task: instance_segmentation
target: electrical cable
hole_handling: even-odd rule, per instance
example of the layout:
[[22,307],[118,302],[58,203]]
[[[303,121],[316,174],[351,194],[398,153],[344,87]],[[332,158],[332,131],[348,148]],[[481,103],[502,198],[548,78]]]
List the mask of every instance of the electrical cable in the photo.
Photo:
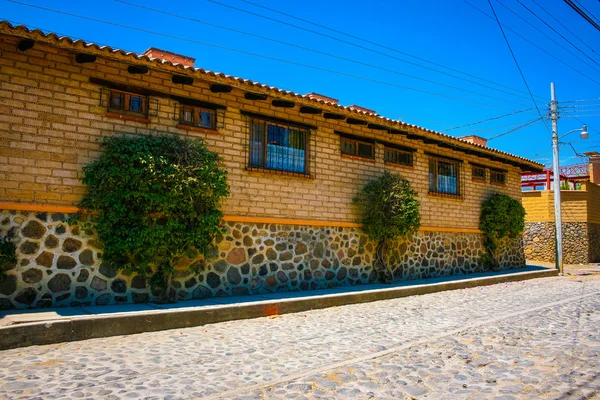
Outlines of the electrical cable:
[[[383,71],[445,87],[488,98],[518,105],[523,105],[522,103],[518,103],[508,100],[455,86],[446,84],[436,81],[408,74],[395,70],[390,69],[349,58],[333,54],[307,47],[276,39],[244,31],[204,21],[194,18],[177,14],[154,8],[122,0],[115,0],[116,2],[162,14],[214,27],[221,29],[238,33],[277,43],[322,55]],[[498,91],[514,96],[522,97],[520,95],[500,90]]]
[[474,125],[476,125],[490,121],[499,119],[515,115],[521,113],[529,111],[534,110],[534,107],[532,107],[527,109],[516,111],[511,113],[505,114],[498,116],[489,118],[479,121],[465,124],[442,130],[441,132],[446,132]]
[[600,66],[600,64],[590,57],[577,46],[559,32],[553,27],[536,14],[536,13],[529,8],[519,0],[516,0],[519,4],[527,10],[554,32],[559,35],[562,39],[566,41],[570,44],[581,53],[586,56],[586,57],[597,65]]
[[538,107],[524,75],[519,64],[506,35],[492,4],[491,0],[488,0],[488,4],[489,4],[492,10],[494,16],[511,54],[514,61],[517,67],[525,85],[527,89],[530,94],[532,101],[540,117],[544,123],[544,125],[550,135],[550,130],[547,125],[541,112]]
[[[588,63],[570,50],[561,44],[537,27],[528,21],[506,5],[499,0],[495,0],[498,3],[520,19],[543,35],[548,39],[568,53],[575,58],[595,71],[600,73],[600,71],[593,66]],[[578,47],[577,50],[581,51]],[[597,64],[593,59],[592,61]]]
[[515,128],[501,134],[492,137],[487,139],[489,143],[489,141],[499,138],[514,132],[532,125],[538,121],[542,120],[544,118],[537,118],[527,123]]
[[561,26],[568,32],[576,38],[583,44],[592,52],[598,55],[598,53],[590,46],[580,38],[574,33],[565,25],[551,13],[549,12],[542,6],[534,0],[530,0],[548,15],[557,23]]
[[529,120],[524,120],[516,121],[509,123],[501,125],[497,125],[468,131],[466,132],[461,132],[461,135],[480,134],[478,133],[485,132],[489,132],[495,129],[504,128],[522,124],[527,122],[530,120],[528,119]]
[[587,21],[589,23],[593,26],[600,31],[600,25],[593,19],[589,16],[577,5],[571,0],[564,0],[564,2],[568,4],[571,8]]
[[164,33],[153,31],[143,28],[134,27],[118,23],[85,16],[26,3],[15,0],[6,0],[10,2],[34,8],[100,23],[137,31],[145,33],[169,38],[188,42],[238,53],[266,59],[329,73],[393,87],[436,96],[474,104],[477,104],[500,109],[506,109],[508,108],[499,106],[462,98],[419,89],[361,76],[325,68],[265,55],[215,44]]
[[[376,46],[380,48],[400,54],[452,71],[502,87],[521,93],[527,94],[525,92],[475,75],[435,62],[400,50],[345,32],[305,19],[271,8],[246,0],[240,0],[243,2],[281,15],[321,28],[335,33],[340,34],[365,43]],[[541,96],[537,96],[535,97],[544,98]]]
[[376,50],[342,39],[310,29],[273,18],[257,13],[233,6],[214,0],[206,0],[212,3],[228,8],[271,21],[288,26],[314,34],[336,41],[392,59],[445,75],[491,89],[495,90],[499,90],[472,80],[468,79],[433,68],[429,67]]
[[[587,75],[583,73],[571,65],[562,60],[558,57],[540,47],[522,35],[518,33],[514,30],[504,25],[500,25],[502,26],[531,45],[558,61],[582,76],[600,86],[600,82],[593,79]],[[495,20],[495,18],[471,3],[467,0],[461,0],[472,7],[484,15],[493,20]]]

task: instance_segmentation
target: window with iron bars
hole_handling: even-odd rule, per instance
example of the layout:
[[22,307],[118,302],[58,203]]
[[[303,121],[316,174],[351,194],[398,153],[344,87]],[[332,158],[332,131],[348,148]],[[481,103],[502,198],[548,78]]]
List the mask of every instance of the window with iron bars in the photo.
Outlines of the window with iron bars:
[[386,146],[384,150],[384,159],[385,163],[393,164],[397,165],[406,166],[413,166],[413,153],[411,152],[398,149]]
[[290,124],[269,121],[256,118],[250,119],[250,136],[248,169],[256,169],[269,170],[302,175],[309,175],[309,142],[310,130]]
[[118,90],[110,89],[109,92],[109,102],[108,107],[109,111],[115,112],[120,114],[129,115],[145,118],[148,118],[148,96],[137,94]]
[[505,171],[502,171],[490,170],[490,183],[505,185],[506,181],[507,175]]
[[340,137],[341,143],[341,154],[360,158],[371,159],[375,159],[375,154],[374,147],[373,143],[365,142],[345,137]]
[[179,123],[185,125],[215,130],[217,127],[217,121],[216,110],[202,107],[183,105],[181,105],[181,109]]
[[434,157],[430,157],[429,162],[429,193],[451,196],[461,196],[461,185],[460,181],[461,175],[461,162],[454,160]]
[[472,180],[474,181],[485,182],[486,180],[486,171],[485,167],[480,166],[476,165],[472,165]]

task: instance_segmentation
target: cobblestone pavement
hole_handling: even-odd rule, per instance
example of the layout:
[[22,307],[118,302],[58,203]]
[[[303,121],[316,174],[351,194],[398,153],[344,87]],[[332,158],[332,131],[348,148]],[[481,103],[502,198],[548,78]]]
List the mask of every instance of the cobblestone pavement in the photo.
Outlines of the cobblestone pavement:
[[0,398],[151,398],[302,399],[325,398],[379,399],[428,398],[434,399],[481,398],[517,399],[526,398],[600,398],[600,274],[541,279],[445,292],[252,320],[236,321],[192,328],[18,349],[0,352]]

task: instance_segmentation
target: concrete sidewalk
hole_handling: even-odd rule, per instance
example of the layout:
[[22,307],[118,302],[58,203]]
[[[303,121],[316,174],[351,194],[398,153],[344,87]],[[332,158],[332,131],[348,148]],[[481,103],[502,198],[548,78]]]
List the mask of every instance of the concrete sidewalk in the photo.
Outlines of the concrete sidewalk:
[[233,320],[269,316],[351,304],[375,301],[506,282],[556,276],[557,270],[541,267],[530,266],[513,270],[400,282],[390,285],[376,284],[297,292],[291,292],[187,301],[171,304],[155,304],[151,303],[36,310],[13,310],[0,313],[0,350],[12,348],[80,340],[196,326]]

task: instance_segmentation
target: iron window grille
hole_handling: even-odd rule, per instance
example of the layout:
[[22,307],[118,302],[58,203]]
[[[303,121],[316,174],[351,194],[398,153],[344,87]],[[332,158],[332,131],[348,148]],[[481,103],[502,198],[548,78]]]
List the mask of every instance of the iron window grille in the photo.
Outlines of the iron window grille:
[[507,175],[505,171],[490,170],[490,183],[505,185],[506,183]]
[[362,158],[369,159],[375,159],[374,143],[371,143],[362,141],[341,136],[340,138],[341,144],[341,154]]
[[199,127],[209,129],[216,130],[217,126],[217,115],[216,110],[202,107],[198,107],[185,105],[181,105],[180,109],[179,122],[180,124],[185,125]]
[[475,181],[485,182],[487,178],[486,173],[486,168],[481,166],[476,165],[472,165],[472,180]]
[[461,197],[462,186],[461,182],[462,170],[461,172],[462,162],[455,160],[430,156],[429,161],[429,193],[439,195],[450,197]]
[[144,118],[148,118],[149,102],[148,97],[144,95],[122,91],[113,89],[109,89],[108,108],[109,111],[121,114],[135,116]]
[[413,166],[413,153],[411,152],[398,149],[386,146],[384,149],[384,159],[385,163],[393,164],[397,165],[406,166]]
[[301,176],[310,176],[311,149],[310,142],[311,133],[310,129],[291,124],[253,117],[250,117],[249,122],[250,130],[248,148],[248,170],[265,170]]

